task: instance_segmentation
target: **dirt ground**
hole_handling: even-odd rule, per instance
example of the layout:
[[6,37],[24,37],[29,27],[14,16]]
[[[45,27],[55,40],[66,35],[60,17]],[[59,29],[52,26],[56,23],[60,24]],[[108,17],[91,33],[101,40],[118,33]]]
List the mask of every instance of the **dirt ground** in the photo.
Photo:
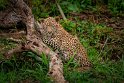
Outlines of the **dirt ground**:
[[[124,52],[123,49],[124,51],[124,16],[118,15],[113,15],[109,13],[111,12],[106,11],[108,12],[102,12],[98,13],[94,12],[86,11],[79,14],[75,13],[70,13],[70,17],[75,17],[75,16],[79,17],[79,19],[83,20],[87,20],[93,23],[99,24],[103,24],[107,26],[108,27],[112,28],[113,30],[113,32],[111,34],[111,38],[113,42],[111,42],[107,45],[111,48],[112,48],[112,56],[110,57],[113,61],[113,59],[116,60],[117,60],[123,56]],[[72,20],[73,20],[73,18],[69,19]]]

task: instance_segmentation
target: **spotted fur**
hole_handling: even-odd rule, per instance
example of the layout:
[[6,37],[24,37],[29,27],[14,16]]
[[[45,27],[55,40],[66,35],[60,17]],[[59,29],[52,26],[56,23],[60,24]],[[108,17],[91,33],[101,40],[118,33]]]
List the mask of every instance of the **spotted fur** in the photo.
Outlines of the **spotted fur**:
[[66,31],[63,28],[59,23],[57,23],[55,19],[51,17],[50,17],[46,19],[41,23],[43,23],[42,26],[43,24],[42,30],[42,34],[41,32],[43,42],[47,44],[47,45],[52,47],[54,50],[58,50],[62,55],[64,60],[67,61],[73,56],[74,56],[74,60],[78,63],[81,65],[79,66],[91,66],[91,64],[88,59],[88,57],[86,51],[78,39],[78,38],[71,35]]

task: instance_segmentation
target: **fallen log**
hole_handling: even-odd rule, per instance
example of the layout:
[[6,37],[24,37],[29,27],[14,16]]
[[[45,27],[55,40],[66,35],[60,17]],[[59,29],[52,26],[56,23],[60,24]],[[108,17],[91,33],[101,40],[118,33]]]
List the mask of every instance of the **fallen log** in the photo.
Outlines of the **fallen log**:
[[[37,55],[41,55],[42,52],[46,54],[46,55],[50,57],[49,70],[49,74],[53,79],[56,83],[64,83],[66,82],[63,75],[63,65],[62,61],[59,56],[59,55],[52,51],[47,45],[43,43],[38,32],[38,31],[34,28],[38,26],[35,26],[35,23],[37,24],[39,22],[35,22],[33,15],[31,10],[23,0],[9,0],[9,1],[11,5],[12,6],[11,11],[7,12],[9,11],[0,12],[0,26],[5,27],[10,27],[17,24],[18,22],[22,21],[26,26],[26,32],[27,32],[25,41],[24,41],[21,43],[15,48],[10,50],[6,53],[4,55],[6,59],[10,59],[14,53],[26,51],[30,51],[29,50],[36,53]],[[42,27],[44,26],[39,26]]]

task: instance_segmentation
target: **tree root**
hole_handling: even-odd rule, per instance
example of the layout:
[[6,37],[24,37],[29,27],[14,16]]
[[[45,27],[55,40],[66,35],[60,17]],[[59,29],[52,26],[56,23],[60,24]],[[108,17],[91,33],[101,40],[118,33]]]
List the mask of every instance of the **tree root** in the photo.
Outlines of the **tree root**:
[[21,21],[24,23],[25,23],[27,29],[26,40],[24,41],[15,48],[11,50],[10,50],[6,53],[4,55],[6,59],[10,59],[14,53],[26,51],[30,51],[29,50],[36,53],[37,55],[41,55],[42,52],[46,54],[48,56],[50,56],[49,71],[49,73],[48,74],[53,78],[54,82],[59,83],[64,83],[66,82],[63,75],[63,64],[60,58],[59,59],[59,55],[52,51],[47,45],[43,43],[38,32],[35,28],[36,26],[33,25],[37,22],[34,21],[34,16],[33,18],[32,12],[31,10],[23,0],[9,0],[12,6],[13,6],[12,11],[10,11],[10,15],[7,11],[8,14],[4,14],[7,12],[1,13],[0,14],[3,15],[4,15],[5,19],[2,17],[0,17],[0,24],[3,24],[1,25],[0,26],[6,27],[10,26],[9,27],[18,22]]
[[[35,36],[34,36],[32,37],[30,37],[34,40],[29,39],[31,40],[28,40],[28,42],[24,44],[20,45],[14,49],[10,50],[6,53],[4,55],[6,59],[10,59],[14,53],[26,51],[30,51],[34,52],[38,55],[40,56],[42,52],[45,53],[45,54],[50,56],[49,71],[49,76],[51,76],[56,83],[61,83],[59,82],[64,83],[66,82],[63,75],[63,64],[60,58],[59,59],[59,55],[58,55],[54,52],[48,47],[38,38]],[[33,37],[35,37],[34,39]]]

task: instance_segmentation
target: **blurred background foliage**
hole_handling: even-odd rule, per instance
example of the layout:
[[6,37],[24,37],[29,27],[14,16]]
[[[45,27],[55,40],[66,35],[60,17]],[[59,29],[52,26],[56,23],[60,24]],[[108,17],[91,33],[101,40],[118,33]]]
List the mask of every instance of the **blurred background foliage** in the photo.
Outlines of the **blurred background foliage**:
[[[120,13],[124,13],[124,2],[123,0],[33,0],[27,1],[29,0],[23,0],[26,2],[30,5],[32,5],[32,8],[33,12],[36,16],[37,17],[48,17],[50,15],[54,16],[59,15],[58,8],[57,9],[55,1],[57,1],[59,3],[63,10],[65,14],[67,14],[71,12],[83,12],[85,10],[95,11],[97,12],[101,10],[100,8],[104,8],[104,7],[108,8],[111,13],[116,14]],[[7,3],[7,0],[0,0],[0,10],[2,10],[6,7]]]
[[[101,9],[103,8],[104,10],[104,7],[106,11],[108,9],[106,9],[107,7],[112,14],[124,13],[124,1],[122,0],[57,0],[65,14],[67,14],[71,12],[75,12],[79,13],[85,11],[83,10],[88,10],[96,12],[102,11]],[[55,0],[33,0],[33,12],[36,16],[41,17],[46,17],[50,15],[51,16],[55,16],[59,15],[58,8],[56,7]]]
[[[81,72],[76,69],[75,67],[76,63],[72,61],[68,61],[70,62],[64,64],[64,75],[66,79],[67,80],[71,83],[83,83],[81,82],[88,83],[123,83],[124,81],[124,27],[124,0],[55,0],[24,0],[29,6],[31,8],[34,15],[37,20],[43,18],[49,17],[50,16],[55,17],[64,28],[71,34],[76,35],[79,39],[80,41],[86,49],[88,53],[89,58],[93,64],[93,68],[89,71],[85,71]],[[22,83],[29,80],[33,83],[37,82],[38,83],[52,83],[47,75],[48,69],[48,59],[46,59],[44,54],[40,54],[42,55],[42,62],[36,61],[34,56],[37,55],[31,52],[25,52],[21,54],[18,54],[23,56],[18,57],[14,57],[10,60],[3,61],[0,65],[0,83],[12,82],[10,83],[20,82]],[[0,59],[4,57],[2,57],[2,52],[9,49],[16,46],[13,43],[7,40],[3,39],[0,38]],[[0,0],[0,10],[5,10],[8,6],[9,8],[9,4],[7,0]],[[67,21],[63,20],[59,11],[56,5],[56,1],[58,2],[68,20]]]

